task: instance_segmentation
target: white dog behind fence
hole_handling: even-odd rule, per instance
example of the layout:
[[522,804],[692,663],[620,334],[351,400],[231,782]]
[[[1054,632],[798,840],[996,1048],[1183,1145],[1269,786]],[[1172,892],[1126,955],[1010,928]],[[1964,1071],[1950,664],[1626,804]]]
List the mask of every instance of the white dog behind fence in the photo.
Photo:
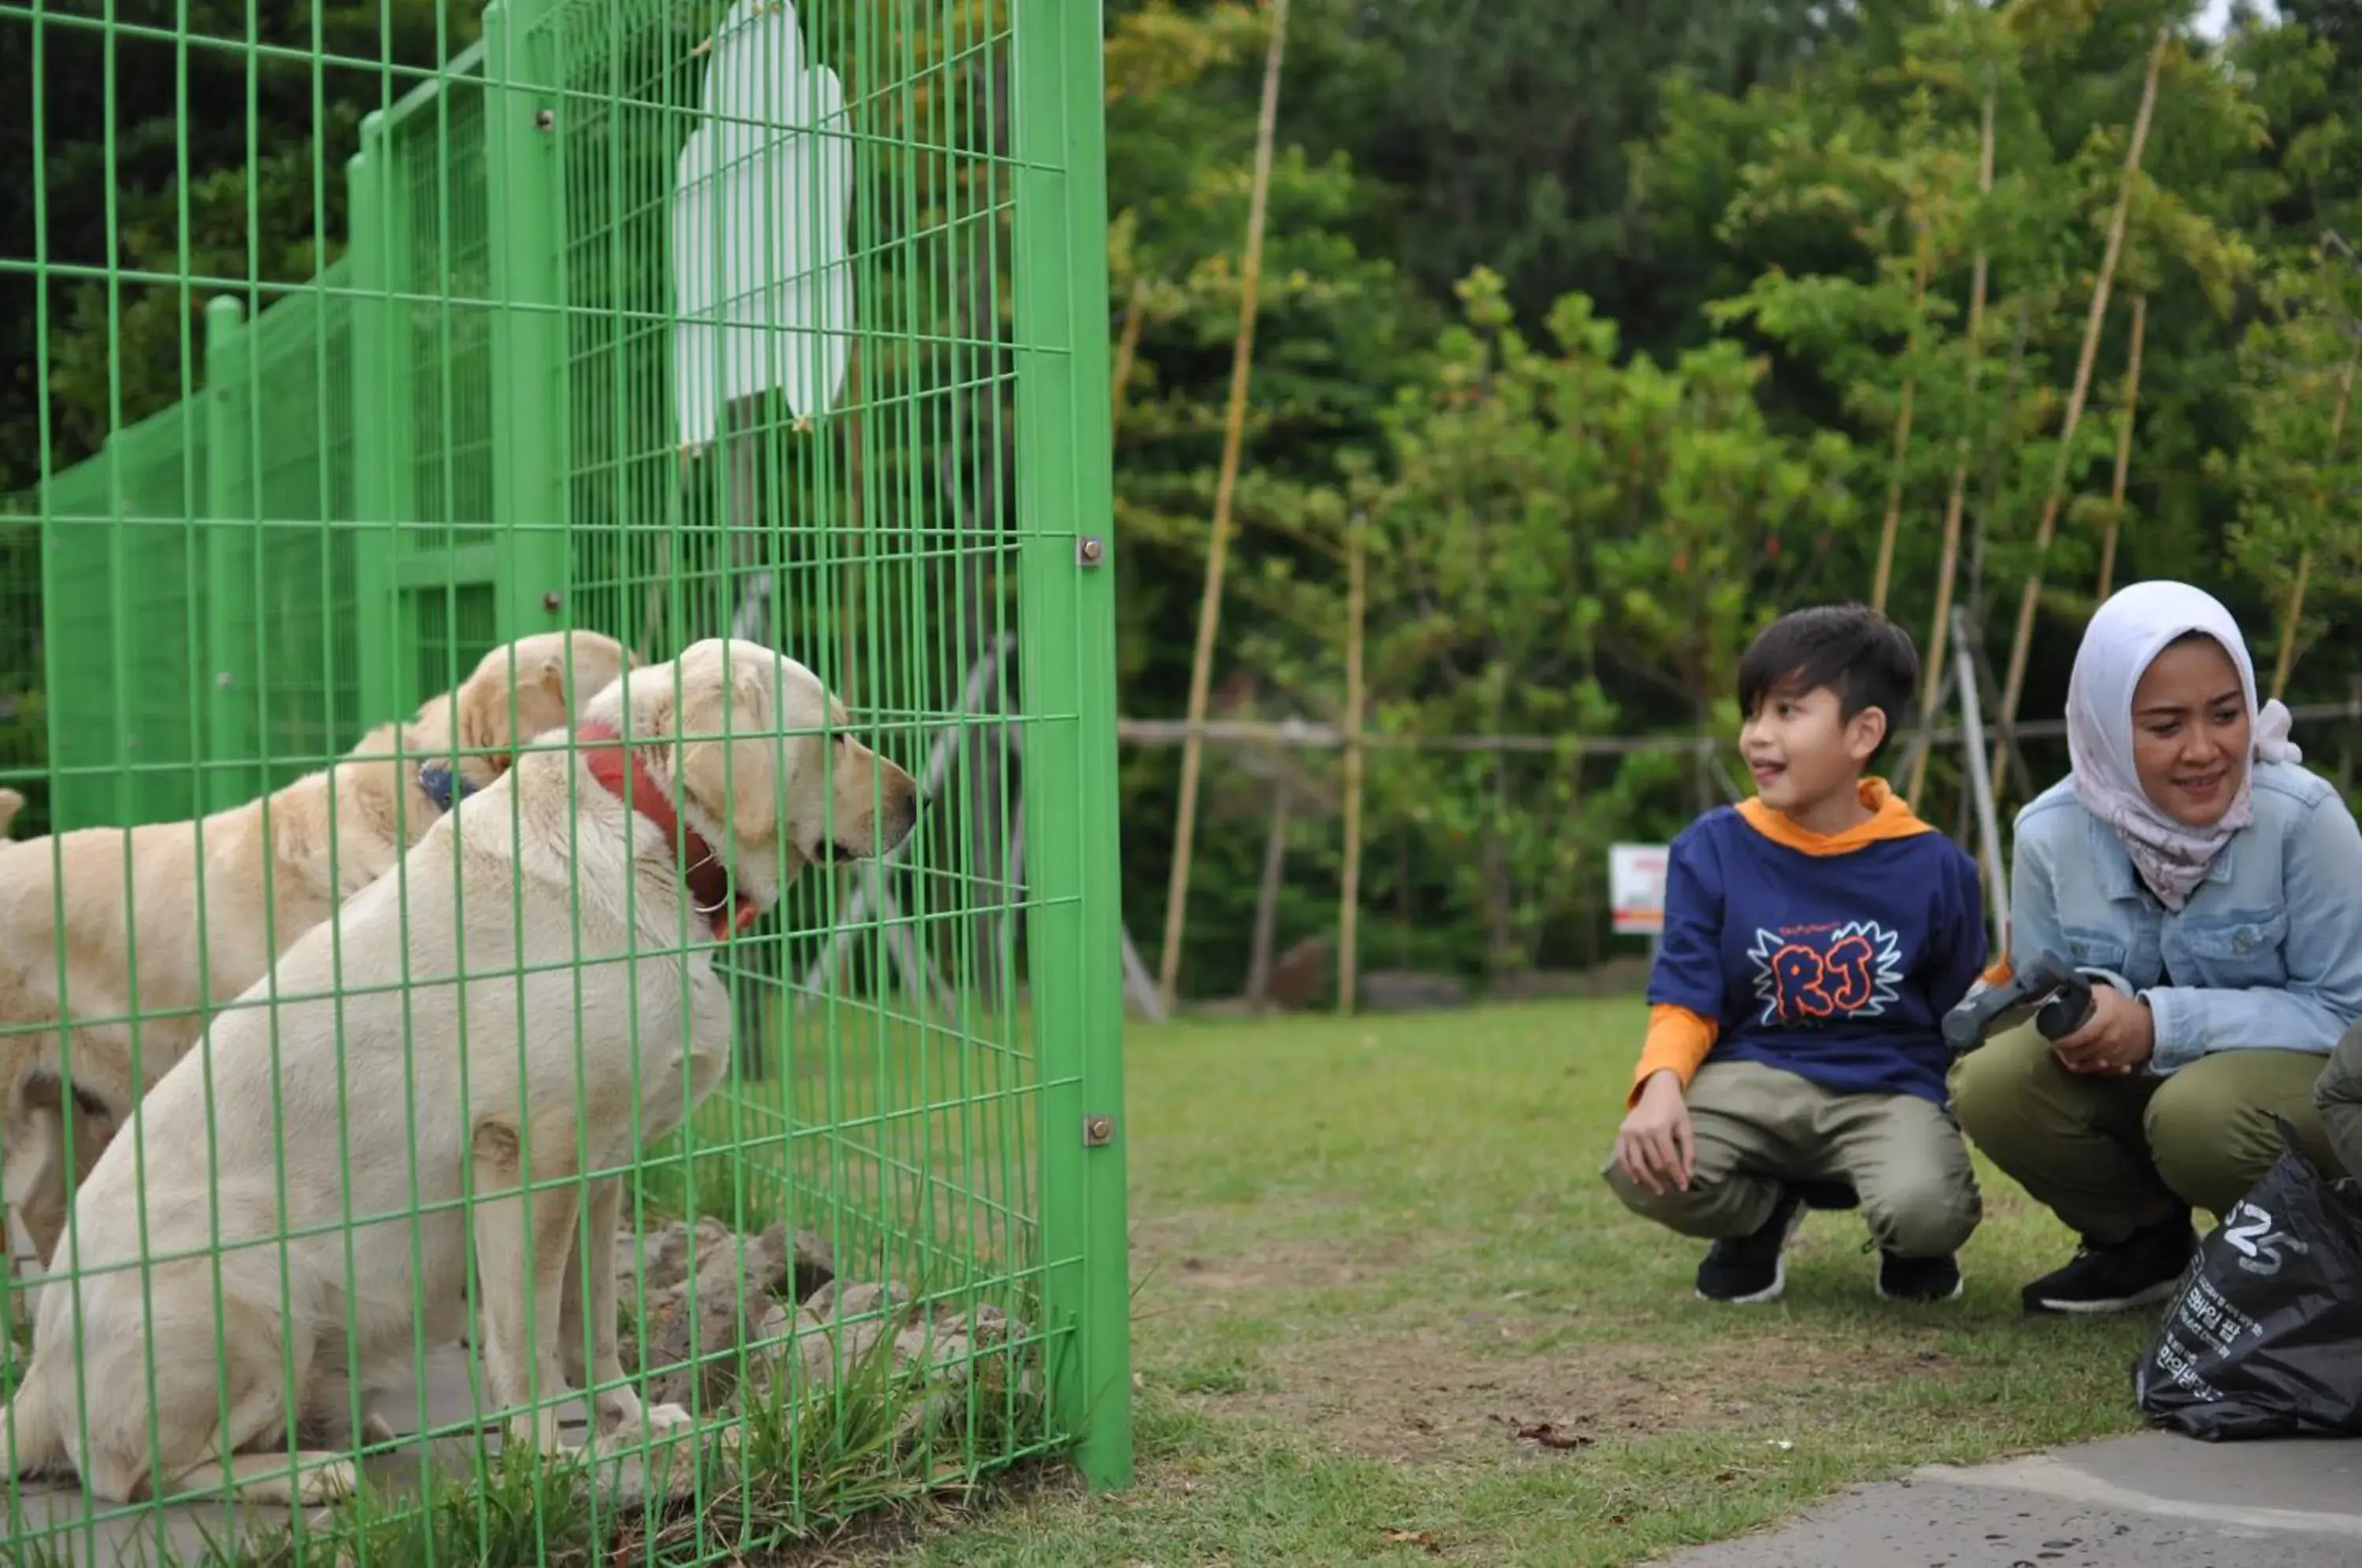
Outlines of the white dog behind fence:
[[[555,1448],[559,1401],[591,1383],[596,1438],[683,1425],[679,1406],[642,1407],[617,1354],[613,1247],[591,1247],[587,1299],[572,1256],[580,1176],[592,1173],[590,1234],[613,1235],[634,1143],[677,1129],[726,1071],[733,1010],[711,963],[714,942],[763,909],[807,863],[890,851],[916,823],[913,778],[843,732],[844,714],[810,669],[756,644],[712,639],[619,679],[583,708],[575,753],[536,750],[436,826],[399,866],[292,947],[152,1091],[83,1187],[39,1313],[32,1361],[1,1426],[19,1474],[69,1466],[107,1502],[228,1485],[250,1501],[320,1503],[353,1487],[351,1410],[410,1377],[414,1345],[459,1334],[469,1247],[479,1259],[477,1343],[492,1403],[512,1413],[511,1440]],[[284,1445],[291,1424],[304,1447],[291,1474]]]

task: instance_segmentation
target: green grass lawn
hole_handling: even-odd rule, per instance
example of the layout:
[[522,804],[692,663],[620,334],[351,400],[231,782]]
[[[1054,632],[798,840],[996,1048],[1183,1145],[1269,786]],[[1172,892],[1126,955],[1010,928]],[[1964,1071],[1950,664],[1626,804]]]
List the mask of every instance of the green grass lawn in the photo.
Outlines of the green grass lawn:
[[2148,1321],[2026,1320],[2017,1308],[2020,1283],[2065,1259],[2071,1236],[1981,1162],[1988,1218],[1965,1253],[1966,1296],[1945,1306],[1904,1308],[1878,1300],[1859,1214],[1814,1214],[1795,1242],[1784,1300],[1766,1308],[1712,1307],[1690,1290],[1700,1246],[1627,1216],[1599,1180],[1643,1021],[1637,1001],[1526,1006],[1417,1017],[1132,1027],[1127,1046],[1139,1482],[1131,1491],[1092,1497],[1057,1480],[923,1532],[895,1562],[933,1565],[1231,1564],[1454,1560],[1562,1565],[1627,1562],[1764,1525],[1846,1484],[2134,1429],[2128,1376]]

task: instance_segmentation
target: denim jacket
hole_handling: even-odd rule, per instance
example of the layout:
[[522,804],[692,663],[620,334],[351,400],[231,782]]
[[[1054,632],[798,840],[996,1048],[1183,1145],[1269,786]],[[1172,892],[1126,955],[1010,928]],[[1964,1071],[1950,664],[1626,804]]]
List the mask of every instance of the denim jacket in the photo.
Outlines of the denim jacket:
[[2064,779],[2027,804],[2016,817],[2009,950],[2021,960],[2045,949],[2147,1001],[2155,1022],[2151,1073],[2167,1075],[2212,1052],[2246,1047],[2273,1047],[2326,1055],[2362,1013],[2362,832],[2333,785],[2296,764],[2256,765],[2252,774],[2253,821],[2226,845],[2180,912],[2169,911],[2142,885],[2118,836],[2082,805]]

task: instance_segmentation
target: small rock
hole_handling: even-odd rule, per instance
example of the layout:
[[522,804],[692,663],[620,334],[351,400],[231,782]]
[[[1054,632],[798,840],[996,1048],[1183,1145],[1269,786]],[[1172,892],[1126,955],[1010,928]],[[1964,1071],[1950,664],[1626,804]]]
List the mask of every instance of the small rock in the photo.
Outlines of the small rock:
[[833,1279],[836,1268],[827,1242],[811,1231],[798,1231],[790,1241],[783,1222],[776,1221],[753,1237],[738,1233],[721,1220],[708,1215],[698,1220],[692,1249],[690,1226],[676,1220],[643,1236],[622,1232],[615,1241],[620,1297],[628,1301],[635,1297],[635,1279],[643,1280],[649,1296],[682,1288],[693,1264],[702,1277],[719,1253],[735,1254],[743,1276],[767,1296],[790,1287],[800,1300]]
[[[640,1357],[636,1369],[652,1372],[645,1397],[717,1409],[734,1393],[740,1346],[761,1341],[780,1292],[809,1282],[815,1290],[833,1278],[833,1263],[823,1242],[805,1231],[790,1240],[782,1222],[749,1237],[712,1217],[701,1217],[694,1228],[677,1220],[642,1238],[624,1233],[616,1239],[620,1299],[626,1312],[644,1302],[646,1317],[629,1342]],[[695,1267],[692,1311],[690,1270]],[[636,1274],[637,1286],[624,1282]]]
[[[809,1231],[798,1231],[788,1249],[791,1275],[789,1285],[792,1299],[800,1302],[807,1298],[835,1278],[836,1267],[832,1250],[820,1236]],[[784,1222],[775,1222],[773,1228],[785,1239]]]
[[753,1331],[753,1342],[765,1346],[787,1338],[796,1331],[800,1315],[784,1303],[775,1301],[756,1324]]
[[846,1366],[856,1365],[871,1355],[887,1332],[885,1324],[876,1320],[845,1323],[800,1319],[798,1333],[792,1342],[795,1348],[795,1365],[806,1386],[833,1383]]
[[803,1300],[804,1310],[820,1319],[855,1318],[882,1312],[889,1307],[902,1308],[913,1299],[909,1288],[898,1281],[853,1283],[833,1280]]

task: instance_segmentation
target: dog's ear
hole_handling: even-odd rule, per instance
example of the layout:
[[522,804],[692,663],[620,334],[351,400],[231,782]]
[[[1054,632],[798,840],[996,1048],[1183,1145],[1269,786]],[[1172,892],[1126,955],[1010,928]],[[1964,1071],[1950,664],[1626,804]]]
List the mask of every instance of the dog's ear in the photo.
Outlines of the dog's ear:
[[[571,723],[573,707],[641,663],[616,641],[597,633],[578,632],[538,635],[492,651],[459,691],[458,703],[460,743],[470,749],[507,752],[537,734]],[[491,762],[495,770],[507,765],[505,757]]]
[[0,835],[5,835],[17,814],[21,811],[25,803],[25,797],[14,788],[0,787]]
[[712,816],[727,820],[733,837],[742,843],[766,841],[777,831],[778,759],[781,748],[774,674],[757,659],[742,656],[728,660],[726,679],[683,690],[681,713],[680,782]]
[[[457,700],[459,744],[469,751],[511,752],[519,741],[568,722],[564,663],[554,649],[514,648],[513,685],[510,668],[512,649],[496,649],[461,688]],[[488,759],[495,768],[507,767],[507,758],[497,756]]]

